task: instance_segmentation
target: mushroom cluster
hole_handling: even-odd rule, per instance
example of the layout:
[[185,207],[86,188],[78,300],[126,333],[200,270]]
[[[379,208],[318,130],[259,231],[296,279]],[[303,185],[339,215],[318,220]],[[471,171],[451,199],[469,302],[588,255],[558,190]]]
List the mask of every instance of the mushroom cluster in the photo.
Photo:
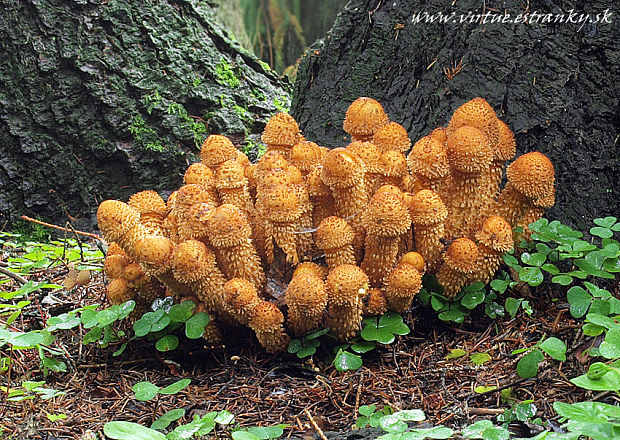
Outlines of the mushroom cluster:
[[348,108],[343,129],[352,137],[349,145],[331,150],[304,139],[293,117],[279,112],[268,122],[262,137],[268,151],[254,164],[224,136],[210,135],[201,148],[201,162],[190,165],[184,176],[184,185],[164,200],[152,190],[134,194],[127,204],[113,199],[102,202],[97,212],[99,227],[110,246],[105,265],[109,301],[117,303],[133,298],[147,308],[156,297],[190,298],[212,317],[203,337],[210,342],[221,342],[226,331],[245,327],[254,331],[258,342],[271,354],[284,350],[291,336],[297,337],[326,326],[342,342],[358,334],[363,316],[406,311],[421,288],[424,272],[435,274],[447,297],[454,298],[465,284],[475,281],[488,282],[499,266],[501,255],[514,246],[513,227],[526,227],[554,203],[554,168],[548,158],[538,151],[522,155],[506,168],[507,185],[500,191],[506,161],[515,156],[515,137],[483,98],[475,98],[456,109],[447,127],[440,127],[412,144],[403,126],[390,120],[380,103],[371,98],[359,98]]

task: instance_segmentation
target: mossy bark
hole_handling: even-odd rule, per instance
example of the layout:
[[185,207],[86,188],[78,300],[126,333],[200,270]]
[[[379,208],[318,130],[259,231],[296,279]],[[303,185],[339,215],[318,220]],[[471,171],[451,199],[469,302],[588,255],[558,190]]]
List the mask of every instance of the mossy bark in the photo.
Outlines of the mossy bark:
[[[302,60],[295,85],[291,112],[296,117],[308,139],[333,147],[347,143],[342,123],[347,106],[360,95],[374,97],[383,103],[391,119],[404,125],[414,142],[434,128],[447,124],[451,113],[464,102],[477,96],[485,97],[516,134],[518,154],[538,150],[548,155],[555,165],[558,191],[556,205],[547,214],[586,231],[594,217],[619,214],[618,176],[620,171],[618,150],[620,47],[617,41],[620,34],[619,3],[600,0],[581,2],[571,0],[523,2],[516,0],[483,2],[472,0],[459,0],[454,6],[443,0],[401,1],[352,0],[345,8],[327,37],[309,50]],[[510,13],[513,18],[523,12],[524,3],[529,4],[529,12],[563,14],[569,19],[570,10],[577,14],[588,13],[594,18],[608,9],[608,22],[588,23],[534,23],[414,23],[411,18],[419,12],[462,15],[497,11]]]
[[90,225],[98,203],[105,198],[126,198],[133,192],[144,189],[171,190],[180,184],[183,170],[198,151],[197,147],[209,133],[226,134],[241,142],[247,134],[260,132],[269,116],[277,111],[277,106],[288,101],[289,86],[233,40],[219,25],[208,2],[195,0],[153,0],[144,2],[83,0],[0,0],[0,150],[0,224],[16,219],[21,214],[35,215],[53,221],[82,217],[84,228]]

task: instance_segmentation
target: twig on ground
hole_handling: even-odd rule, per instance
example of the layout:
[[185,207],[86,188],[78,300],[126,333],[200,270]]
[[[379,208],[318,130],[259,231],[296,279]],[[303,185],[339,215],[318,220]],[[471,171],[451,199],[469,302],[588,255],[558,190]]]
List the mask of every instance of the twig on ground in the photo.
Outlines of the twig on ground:
[[327,438],[310,413],[307,408],[306,409],[305,407],[304,412],[308,418],[322,440],[328,440]]
[[0,267],[0,273],[1,273],[9,277],[22,284],[26,284],[28,282],[26,279],[19,275],[3,267]]
[[66,232],[71,232],[89,237],[99,241],[105,241],[101,237],[95,234],[76,230],[72,228],[70,229],[66,228],[56,225],[40,221],[29,217],[25,215],[22,215],[21,218],[27,221],[35,223],[44,226],[54,229]]

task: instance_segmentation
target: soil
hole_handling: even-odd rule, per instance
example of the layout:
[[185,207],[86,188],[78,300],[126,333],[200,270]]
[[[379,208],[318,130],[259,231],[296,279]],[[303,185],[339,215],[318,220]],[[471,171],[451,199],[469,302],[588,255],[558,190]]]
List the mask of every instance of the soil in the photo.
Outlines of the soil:
[[[68,365],[67,372],[42,375],[37,353],[0,349],[2,356],[12,356],[13,364],[6,379],[10,386],[18,386],[23,379],[47,381],[45,386],[65,391],[66,395],[49,400],[11,402],[0,396],[0,425],[12,438],[44,440],[86,438],[85,433],[102,432],[104,423],[114,420],[126,420],[148,425],[169,409],[186,408],[185,423],[195,414],[225,409],[233,413],[242,427],[286,423],[285,438],[313,438],[319,434],[310,419],[330,438],[376,438],[378,430],[351,431],[360,405],[388,405],[394,409],[423,409],[430,423],[458,428],[481,418],[493,418],[511,405],[502,399],[500,390],[510,389],[510,395],[520,401],[532,398],[538,408],[537,416],[555,426],[559,425],[551,406],[555,400],[570,402],[593,398],[613,403],[614,398],[606,394],[599,395],[574,387],[568,380],[585,372],[589,361],[583,351],[595,343],[580,332],[580,324],[571,318],[564,293],[544,284],[534,289],[522,286],[507,294],[528,298],[534,311],[532,317],[520,311],[514,319],[505,317],[492,320],[477,311],[462,325],[450,325],[438,320],[421,305],[415,304],[403,317],[413,331],[392,344],[364,355],[364,367],[354,372],[338,372],[328,362],[331,349],[321,347],[311,362],[303,362],[288,354],[273,356],[262,351],[252,335],[233,335],[226,346],[205,347],[199,342],[186,342],[168,355],[153,350],[153,343],[142,339],[132,341],[121,356],[113,357],[116,346],[101,349],[93,345],[81,345],[81,330],[58,331],[58,345],[65,354],[57,357]],[[25,330],[39,329],[49,317],[92,303],[106,303],[103,274],[94,272],[91,284],[53,294],[59,301],[50,305],[41,291],[30,296],[32,301],[15,326]],[[531,346],[545,336],[557,336],[568,344],[567,362],[544,361],[536,378],[519,379],[515,367],[519,356],[510,354],[513,350]],[[132,384],[146,380],[164,387],[182,378],[191,378],[191,385],[176,395],[162,396],[156,400],[141,403],[133,398]],[[480,366],[473,366],[467,356],[446,361],[446,355],[456,347],[469,353],[487,352],[492,360]],[[28,279],[62,282],[69,269],[61,266],[33,273]],[[509,428],[523,436],[535,434],[535,425],[511,423]],[[45,414],[66,414],[66,419],[50,423]],[[12,280],[1,288],[8,291],[19,287],[19,282]],[[477,386],[494,386],[498,388],[482,393],[474,391]],[[618,295],[618,284],[609,287]]]

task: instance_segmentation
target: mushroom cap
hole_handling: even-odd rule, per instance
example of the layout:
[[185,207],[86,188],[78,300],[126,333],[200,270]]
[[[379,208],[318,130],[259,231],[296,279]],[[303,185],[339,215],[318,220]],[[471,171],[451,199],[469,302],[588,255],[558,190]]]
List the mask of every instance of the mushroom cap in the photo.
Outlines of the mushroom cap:
[[387,237],[395,237],[406,232],[411,225],[411,218],[407,207],[404,202],[402,197],[388,192],[382,192],[373,196],[363,214],[363,222],[368,234],[376,236]]
[[262,134],[261,138],[262,142],[268,145],[290,146],[291,147],[300,141],[300,132],[298,124],[292,116],[286,113],[277,113],[269,119]]
[[324,282],[322,277],[318,277],[309,272],[294,276],[288,286],[285,293],[285,302],[290,307],[292,303],[298,308],[321,312],[325,307],[327,302],[327,294]]
[[391,122],[378,129],[373,136],[373,141],[376,146],[383,150],[387,150],[392,149],[404,153],[411,147],[411,141],[405,128],[397,122]]
[[260,301],[256,288],[252,282],[242,278],[234,278],[224,283],[224,297],[227,304],[236,310],[244,309]]
[[401,257],[398,264],[407,264],[413,266],[418,272],[423,273],[425,268],[425,262],[423,257],[420,253],[416,252],[408,252]]
[[123,278],[129,283],[135,285],[140,284],[140,281],[143,281],[145,274],[141,266],[137,262],[132,262],[125,267],[123,274]]
[[553,189],[549,195],[541,198],[533,200],[533,204],[538,207],[547,208],[554,206],[555,202],[555,189]]
[[303,183],[303,177],[301,172],[299,168],[293,165],[289,165],[286,171],[288,174],[288,182],[295,185],[298,185]]
[[499,128],[497,115],[489,103],[483,98],[477,97],[465,103],[455,110],[453,114],[447,129],[448,138],[457,129],[463,126],[472,126],[483,131],[489,140],[490,146],[495,147],[499,141]]
[[277,185],[270,189],[263,197],[263,203],[265,216],[271,221],[276,222],[290,222],[299,219],[302,211],[302,207],[296,191],[295,191],[288,185]]
[[322,153],[319,147],[316,143],[309,141],[303,141],[295,144],[292,148],[290,154],[290,162],[298,168],[304,174],[310,171],[312,167],[313,167],[321,163],[322,157]]
[[178,190],[174,190],[168,197],[166,201],[167,212],[168,211],[169,212],[175,207],[176,199],[178,194]]
[[389,289],[400,290],[415,291],[416,293],[422,288],[422,277],[419,271],[414,266],[407,264],[398,264],[390,273],[387,278],[386,283]]
[[385,193],[388,193],[398,197],[402,200],[404,201],[404,195],[402,191],[396,186],[388,184],[385,184],[380,187],[375,191],[374,196]]
[[120,304],[125,302],[133,298],[132,292],[129,287],[127,281],[122,278],[115,278],[108,284],[107,289],[107,296],[110,303],[115,304]]
[[259,180],[266,171],[278,169],[281,170],[286,170],[288,166],[288,163],[285,157],[280,153],[276,151],[268,151],[257,161]]
[[326,197],[328,198],[332,196],[331,189],[325,184],[321,178],[322,170],[322,165],[311,170],[307,176],[307,180],[306,182],[308,190],[309,195],[313,197]]
[[186,240],[178,245],[174,251],[172,258],[172,263],[174,276],[179,282],[186,283],[195,282],[199,280],[209,273],[216,264],[215,255],[202,242],[195,240]]
[[303,262],[297,266],[293,273],[293,278],[300,277],[308,275],[316,277],[323,279],[327,276],[328,271],[327,267],[319,265],[315,263],[309,262]]
[[493,149],[495,161],[506,161],[511,159],[515,156],[516,152],[516,143],[513,132],[509,128],[506,123],[498,119],[499,135],[499,140],[497,146]]
[[479,254],[477,246],[472,240],[462,237],[464,238],[459,238],[453,241],[448,248],[444,256],[445,263],[451,268],[460,272],[467,273],[471,273],[475,268],[475,264],[477,261]]
[[430,190],[420,190],[412,198],[408,200],[408,207],[414,225],[420,225],[424,226],[431,225],[445,221],[448,215],[448,211],[443,202],[438,194]]
[[392,177],[404,177],[407,173],[407,162],[404,154],[398,151],[394,150],[385,150],[381,155],[380,173],[385,176]]
[[212,202],[212,198],[205,188],[201,185],[195,184],[185,184],[177,192],[174,204],[176,209],[183,211],[187,211],[193,205],[199,203],[207,203]]
[[213,171],[207,166],[201,162],[197,162],[189,166],[186,171],[184,175],[184,184],[197,184],[205,186],[211,186],[213,183]]
[[520,156],[507,167],[506,173],[508,180],[513,186],[518,191],[528,198],[533,199],[543,199],[549,197],[554,191],[555,174],[553,165],[547,156],[539,152],[530,152]]
[[123,276],[124,271],[125,267],[131,262],[127,256],[118,254],[110,254],[109,252],[105,259],[104,265],[104,269],[106,274],[109,278],[119,278]]
[[344,131],[353,136],[371,136],[380,128],[389,122],[388,117],[380,103],[374,99],[367,97],[360,97],[353,102],[347,109],[343,125]]
[[387,310],[387,299],[384,291],[374,288],[368,291],[368,295],[365,301],[366,305],[364,314],[372,316],[383,315]]
[[282,325],[284,321],[284,317],[282,313],[276,305],[264,300],[255,306],[252,319],[250,321],[250,327],[257,332],[265,332],[272,331]]
[[140,216],[138,212],[123,202],[116,200],[105,200],[98,206],[97,215],[98,226],[107,241],[118,241],[132,228],[139,223]]
[[355,265],[348,264],[344,264],[338,266],[329,272],[326,279],[326,285],[328,292],[329,302],[335,305],[343,305],[350,304],[357,301],[360,297],[365,296],[367,292],[369,284],[368,277],[362,269]]
[[428,136],[438,141],[443,145],[445,145],[447,141],[447,132],[446,128],[442,127],[438,127],[431,131]]
[[110,242],[108,246],[106,256],[116,255],[120,255],[128,258],[128,256],[118,243],[114,242]]
[[228,160],[235,159],[238,151],[231,141],[227,137],[213,134],[206,139],[202,145],[201,150],[201,162],[213,169],[220,165],[222,163]]
[[448,161],[447,151],[445,147],[445,143],[429,135],[422,138],[416,142],[407,157],[407,164],[410,172],[424,177],[430,179],[438,179],[444,177],[448,174],[450,169]]
[[374,143],[366,141],[353,141],[346,148],[346,150],[350,151],[357,155],[363,162],[367,172],[374,173],[378,173],[381,165],[381,152],[377,146]]
[[136,253],[140,261],[141,262],[153,267],[159,267],[163,268],[169,266],[173,251],[174,246],[170,239],[162,236],[151,235],[139,240],[136,244]]
[[242,164],[235,160],[228,160],[219,166],[215,174],[215,186],[218,190],[223,189],[227,189],[240,188],[247,185],[249,183],[245,177],[245,171]]
[[354,232],[350,225],[342,218],[335,216],[330,216],[323,219],[316,230],[315,239],[316,245],[321,249],[333,249],[340,248],[353,243],[354,236]]
[[513,235],[511,225],[503,218],[499,216],[490,216],[485,219],[482,228],[475,235],[476,240],[483,245],[492,249],[498,252],[506,252],[511,250],[514,245]]
[[248,240],[251,236],[252,231],[244,212],[236,206],[231,204],[223,204],[215,209],[208,219],[207,224],[207,234],[211,243],[217,248],[234,246]]
[[140,214],[155,213],[162,217],[166,215],[167,209],[166,204],[160,195],[156,191],[150,190],[145,190],[134,194],[129,198],[128,205],[139,212]]
[[365,167],[361,159],[353,153],[343,148],[337,148],[330,151],[324,159],[321,178],[326,185],[333,188],[347,188],[355,185],[362,181],[365,171]]
[[456,129],[449,134],[446,146],[449,164],[456,170],[465,173],[482,173],[488,169],[493,159],[493,152],[489,144],[487,136],[479,129],[472,126],[465,125]]

